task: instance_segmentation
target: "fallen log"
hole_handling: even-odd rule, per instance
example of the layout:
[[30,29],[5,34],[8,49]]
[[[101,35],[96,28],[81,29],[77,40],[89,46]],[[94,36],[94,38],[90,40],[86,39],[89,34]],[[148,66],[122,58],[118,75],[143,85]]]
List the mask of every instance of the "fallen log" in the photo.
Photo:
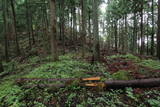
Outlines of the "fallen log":
[[31,79],[19,79],[17,80],[17,84],[20,83],[24,83],[26,81],[34,81],[39,80],[43,81],[41,80],[53,81],[51,82],[56,81],[62,81],[65,83],[59,84],[39,84],[30,86],[26,86],[29,88],[34,87],[44,88],[49,87],[58,88],[62,88],[70,86],[74,81],[79,80],[80,83],[76,85],[87,87],[99,87],[107,89],[119,89],[128,87],[137,88],[147,88],[160,87],[160,78],[145,79],[133,80],[127,80],[129,81],[123,80],[107,80],[103,82],[98,82],[96,81],[101,79],[98,77],[94,77],[92,78],[75,79],[71,78],[73,79],[35,79],[37,78]]
[[107,80],[105,81],[106,87],[107,88],[113,89],[116,88],[116,89],[119,88],[131,87],[134,88],[147,88],[160,87],[160,78],[154,78],[150,79],[146,79],[132,80],[127,81],[123,80],[113,80],[109,81]]

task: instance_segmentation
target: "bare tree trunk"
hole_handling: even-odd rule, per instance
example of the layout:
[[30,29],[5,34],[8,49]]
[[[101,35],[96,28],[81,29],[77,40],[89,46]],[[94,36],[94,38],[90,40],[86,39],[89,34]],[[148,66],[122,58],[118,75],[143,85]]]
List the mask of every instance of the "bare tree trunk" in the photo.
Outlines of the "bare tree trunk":
[[158,27],[157,40],[157,55],[160,60],[160,0],[158,0]]
[[93,27],[94,41],[94,48],[93,53],[94,57],[94,61],[100,61],[100,49],[99,36],[98,21],[98,1],[97,0],[93,0],[93,10],[94,8],[93,13]]
[[77,38],[77,27],[76,18],[77,20],[76,15],[76,8],[74,4],[73,11],[73,34],[74,38],[73,36],[74,40],[74,41],[73,40],[74,43],[75,46],[76,44],[75,42]]
[[65,54],[65,21],[64,14],[65,14],[64,11],[65,13],[64,8],[65,8],[64,4],[65,0],[62,0],[61,9],[62,7],[62,38],[63,50],[63,54]]
[[147,10],[147,16],[148,14],[147,21],[147,55],[149,55],[149,12]]
[[31,44],[31,39],[30,26],[29,27],[30,23],[29,18],[29,13],[28,0],[24,1],[26,2],[26,21],[27,29],[28,39],[29,43],[28,41],[29,45],[29,49],[31,49],[32,45]]
[[7,16],[6,11],[7,13],[6,8],[7,8],[6,4],[6,0],[3,0],[3,6],[2,4],[3,8],[3,14],[4,28],[4,33],[5,47],[5,59],[7,63],[9,59],[8,50],[8,36],[7,29],[8,29],[7,25],[8,27],[7,22]]
[[133,52],[133,53],[137,53],[137,15],[135,11],[134,13],[134,23],[133,36],[133,50],[132,48]]
[[82,57],[84,57],[85,51],[86,35],[86,15],[85,17],[86,13],[86,0],[81,0],[82,12]]
[[18,40],[17,34],[16,23],[16,16],[14,4],[13,0],[11,0],[12,13],[13,17],[13,23],[14,29],[13,27],[15,39],[16,47],[17,56],[18,55],[20,55],[20,50]]
[[35,40],[33,28],[33,20],[32,22],[33,18],[32,20],[33,17],[31,13],[30,18],[30,24],[32,37],[32,43],[35,44]]
[[57,61],[59,59],[58,56],[57,45],[57,41],[56,34],[57,36],[56,31],[56,12],[55,8],[56,10],[56,5],[55,0],[50,0],[50,19],[51,23],[50,21],[51,25],[50,33],[51,45],[51,52],[53,57],[53,61]]
[[151,42],[151,55],[154,55],[154,0],[152,0],[152,29]]
[[143,25],[143,4],[144,6],[143,2],[144,4],[143,0],[141,2],[141,14],[140,12],[141,20],[141,45],[140,54],[143,55],[144,53],[145,46],[144,39]]
[[0,63],[0,73],[4,72],[3,66],[1,61]]
[[115,21],[114,26],[115,33],[114,31],[115,35],[115,50],[117,53],[118,49],[118,43],[116,42],[118,42],[117,29],[117,21]]

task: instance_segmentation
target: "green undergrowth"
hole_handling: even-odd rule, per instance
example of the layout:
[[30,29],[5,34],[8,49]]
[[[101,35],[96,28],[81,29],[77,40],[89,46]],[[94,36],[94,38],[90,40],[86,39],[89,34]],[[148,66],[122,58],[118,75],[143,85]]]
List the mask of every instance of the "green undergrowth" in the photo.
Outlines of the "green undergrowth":
[[143,66],[157,70],[160,70],[160,61],[150,59],[148,60],[142,60],[141,64],[140,62],[139,64],[142,66]]
[[135,64],[146,67],[156,70],[159,70],[160,68],[160,61],[151,59],[144,60],[146,59],[141,59],[137,56],[132,55],[134,54],[129,54],[121,55],[120,54],[116,55],[108,56],[108,58],[113,60],[119,58],[124,58],[126,60],[130,60],[134,62]]
[[123,58],[129,60],[131,60],[135,62],[139,62],[140,60],[140,58],[136,56],[135,56],[132,54],[129,53],[124,55],[119,54],[110,56],[107,57],[110,59]]
[[[34,69],[28,74],[23,76],[23,77],[30,78],[75,78],[88,77],[93,76],[91,75],[97,72],[105,73],[106,72],[104,67],[99,64],[95,66],[83,61],[79,61],[75,59],[72,58],[73,56],[69,54],[70,55],[60,56],[60,57],[59,61],[55,62],[50,62],[43,64],[42,64],[38,67]],[[90,73],[91,71],[92,73],[92,74]]]
[[[124,107],[136,106],[141,107],[147,107],[146,105],[154,107],[158,107],[160,100],[160,91],[156,90],[147,90],[138,94],[133,91],[135,90],[131,88],[127,88],[123,90],[96,90],[98,89],[92,90],[76,86],[74,84],[68,87],[60,89],[57,91],[53,91],[49,88],[42,89],[35,87],[27,89],[22,86],[16,85],[16,79],[21,78],[75,78],[90,77],[94,77],[98,76],[102,77],[102,81],[108,79],[108,80],[112,79],[117,80],[128,80],[133,79],[129,75],[130,71],[120,70],[112,75],[107,71],[105,66],[100,63],[93,65],[87,62],[80,60],[74,59],[75,54],[67,54],[60,57],[59,61],[55,62],[51,62],[51,56],[44,57],[34,56],[36,57],[31,57],[22,63],[14,61],[4,64],[5,68],[5,72],[13,72],[13,74],[6,76],[0,80],[0,107],[42,107],[55,106],[59,107],[63,106],[68,107],[117,107],[121,106]],[[133,60],[137,64],[141,64],[145,66],[150,66],[155,69],[159,69],[158,65],[159,63],[158,61],[150,60],[141,60],[136,56],[129,54],[128,55],[124,55],[110,56],[110,59],[119,58],[119,57],[123,58],[127,60]],[[32,82],[30,83],[23,83],[23,85],[32,85],[40,82]],[[145,71],[140,71],[143,72]],[[44,83],[46,82],[41,82]]]
[[116,80],[130,80],[131,78],[129,75],[130,71],[121,70],[117,72],[113,74],[112,73],[112,78]]

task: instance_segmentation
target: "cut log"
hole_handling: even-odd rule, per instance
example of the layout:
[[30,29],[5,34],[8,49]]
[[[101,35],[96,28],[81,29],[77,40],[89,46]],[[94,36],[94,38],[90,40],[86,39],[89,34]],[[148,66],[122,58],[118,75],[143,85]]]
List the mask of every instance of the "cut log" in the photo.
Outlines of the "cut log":
[[117,88],[115,89],[119,88],[117,89],[122,88],[128,87],[137,88],[149,88],[156,87],[160,87],[160,78],[154,78],[150,79],[146,79],[134,80],[124,81],[126,80],[113,80],[109,81],[107,80],[105,81],[106,87],[107,88],[111,88],[112,89]]
[[[99,78],[95,77],[92,78],[80,79],[77,80],[81,80],[79,84],[76,85],[78,85],[86,87],[97,87],[102,86],[102,88],[111,89],[119,89],[128,87],[137,88],[147,88],[160,87],[160,78],[145,79],[135,80],[128,80],[130,81],[122,80],[107,80],[103,82],[99,82],[91,81],[90,80],[94,79],[99,80]],[[62,88],[66,87],[70,85],[75,81],[78,79],[35,79],[37,78],[31,79],[26,79],[28,78],[24,79],[24,78],[22,79],[18,79],[16,84],[21,83],[23,84],[26,80],[27,82],[31,81],[35,81],[39,80],[43,81],[47,80],[45,81],[61,81],[65,83],[59,84],[40,84],[29,86],[27,87],[35,87],[35,86],[43,88],[47,87],[51,87]],[[65,84],[69,81],[71,81],[71,83],[69,84]],[[87,84],[86,80],[89,80],[90,82],[88,83]],[[84,81],[85,80],[85,83]]]

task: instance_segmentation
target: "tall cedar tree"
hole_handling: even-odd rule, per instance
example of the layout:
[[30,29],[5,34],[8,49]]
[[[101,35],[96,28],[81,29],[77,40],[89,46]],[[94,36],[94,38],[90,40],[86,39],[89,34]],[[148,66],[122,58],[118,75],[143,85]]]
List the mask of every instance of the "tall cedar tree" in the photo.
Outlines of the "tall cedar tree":
[[3,66],[1,61],[0,63],[0,73],[2,73],[4,71]]
[[13,18],[13,28],[15,40],[16,45],[16,49],[17,55],[20,55],[20,49],[17,35],[17,27],[16,18],[16,14],[15,9],[14,2],[15,1],[11,0],[11,5]]
[[93,27],[94,41],[94,48],[93,53],[94,57],[94,61],[100,61],[100,46],[99,39],[99,35],[98,31],[99,33],[98,24],[98,0],[93,0]]
[[158,0],[158,27],[157,40],[157,55],[160,60],[160,0]]
[[57,61],[59,59],[58,56],[57,45],[56,30],[56,4],[55,0],[50,0],[50,22],[51,26],[50,31],[50,38],[51,42],[50,40],[51,44],[51,53],[53,57],[53,61]]

